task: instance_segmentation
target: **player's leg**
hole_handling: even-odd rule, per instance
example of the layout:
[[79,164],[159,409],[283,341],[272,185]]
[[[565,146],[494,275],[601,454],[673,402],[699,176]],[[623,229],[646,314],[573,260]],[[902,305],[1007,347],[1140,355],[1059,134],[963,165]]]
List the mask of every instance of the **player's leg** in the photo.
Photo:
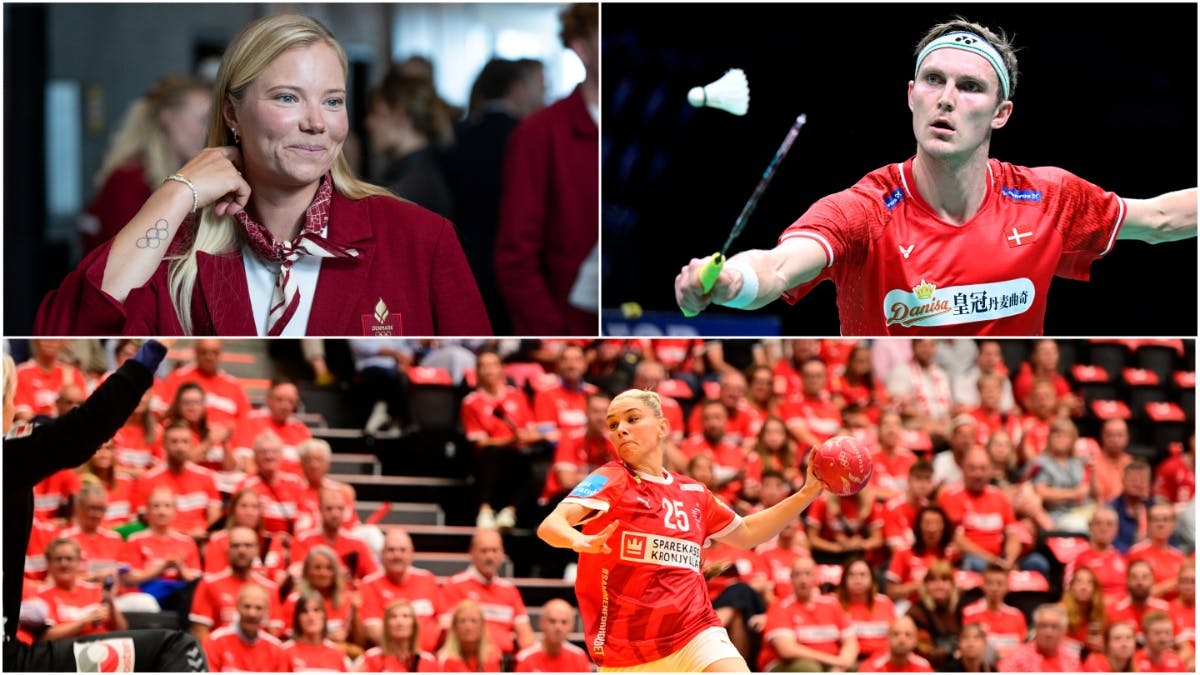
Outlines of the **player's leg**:
[[725,658],[710,664],[704,670],[704,672],[750,672],[749,668],[744,660],[739,657],[737,658]]

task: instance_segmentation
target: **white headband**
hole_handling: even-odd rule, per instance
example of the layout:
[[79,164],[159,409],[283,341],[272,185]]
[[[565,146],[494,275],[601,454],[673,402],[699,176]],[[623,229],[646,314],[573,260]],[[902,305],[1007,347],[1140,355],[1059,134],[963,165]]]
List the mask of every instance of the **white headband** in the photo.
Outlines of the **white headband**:
[[988,41],[976,34],[964,31],[945,33],[930,42],[917,56],[914,77],[924,59],[933,51],[944,48],[952,48],[970,52],[981,56],[990,63],[998,76],[1004,99],[1008,99],[1010,95],[1010,84],[1008,71],[1003,57]]

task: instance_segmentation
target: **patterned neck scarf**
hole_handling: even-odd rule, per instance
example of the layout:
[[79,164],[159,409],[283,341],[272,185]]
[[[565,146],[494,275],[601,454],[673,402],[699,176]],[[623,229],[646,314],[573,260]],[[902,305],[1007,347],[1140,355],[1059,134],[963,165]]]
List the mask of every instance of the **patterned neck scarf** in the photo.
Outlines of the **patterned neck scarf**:
[[263,225],[257,222],[244,210],[233,215],[242,227],[249,245],[257,257],[266,262],[280,264],[268,315],[268,336],[278,336],[288,324],[299,306],[300,296],[298,285],[292,274],[292,267],[301,257],[307,255],[332,258],[351,258],[359,256],[357,250],[334,243],[320,234],[327,228],[333,188],[331,176],[327,174],[322,179],[313,201],[306,211],[304,224],[296,238],[289,242],[281,242]]

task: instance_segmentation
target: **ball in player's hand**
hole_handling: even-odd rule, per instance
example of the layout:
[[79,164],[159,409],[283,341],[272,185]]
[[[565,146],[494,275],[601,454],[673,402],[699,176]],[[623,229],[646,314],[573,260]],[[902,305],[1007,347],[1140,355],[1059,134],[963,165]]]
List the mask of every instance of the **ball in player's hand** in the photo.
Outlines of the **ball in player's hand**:
[[869,482],[873,473],[873,458],[870,450],[855,438],[848,436],[836,436],[828,440],[813,451],[810,461],[814,464],[813,469],[814,475],[826,485],[829,490],[841,496],[853,495],[862,490]]

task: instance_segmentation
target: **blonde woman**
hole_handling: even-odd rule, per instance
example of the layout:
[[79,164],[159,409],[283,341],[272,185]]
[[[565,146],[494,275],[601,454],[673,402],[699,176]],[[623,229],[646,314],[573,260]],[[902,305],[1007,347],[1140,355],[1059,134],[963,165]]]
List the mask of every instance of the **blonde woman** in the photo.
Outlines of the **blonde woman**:
[[[338,556],[332,548],[322,545],[311,549],[304,559],[300,576],[296,581],[295,591],[289,595],[284,605],[283,616],[292,618],[296,616],[296,606],[307,593],[314,592],[324,600],[326,623],[326,638],[332,642],[348,656],[353,659],[363,654],[360,645],[363,641],[352,591],[348,589]],[[289,625],[287,629],[294,632],[299,626]]]
[[211,107],[211,84],[202,80],[172,73],[155,82],[148,91],[130,105],[112,139],[95,178],[97,193],[80,218],[78,224],[85,254],[115,236],[138,212],[157,186],[187,160],[200,152],[205,144],[205,127]]
[[111,243],[92,252],[41,305],[35,327],[37,334],[274,335],[486,335],[491,331],[479,293],[451,223],[352,175],[342,150],[350,129],[346,106],[347,59],[344,50],[324,26],[309,17],[285,14],[260,18],[243,28],[226,50],[217,77],[206,148],[165,180]]
[[444,646],[438,652],[438,670],[445,672],[498,672],[502,670],[502,655],[499,649],[489,641],[482,608],[475,600],[463,599],[453,610]]
[[357,670],[361,672],[433,672],[439,670],[435,656],[420,650],[420,626],[414,609],[409,601],[401,599],[389,604],[384,613],[384,623],[381,639],[381,645],[367,650]]

